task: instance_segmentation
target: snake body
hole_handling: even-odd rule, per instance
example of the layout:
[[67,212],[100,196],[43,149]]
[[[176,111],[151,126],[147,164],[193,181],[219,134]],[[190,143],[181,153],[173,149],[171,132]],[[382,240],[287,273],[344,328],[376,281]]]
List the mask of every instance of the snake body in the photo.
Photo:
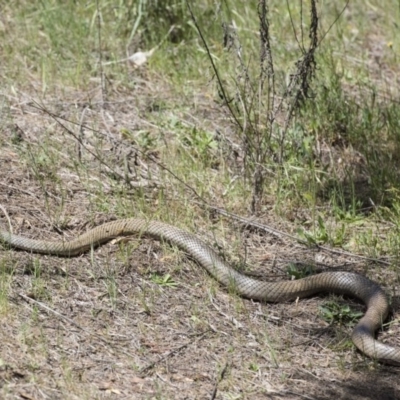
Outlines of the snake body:
[[66,257],[78,255],[114,238],[134,234],[151,236],[159,240],[165,240],[178,247],[189,255],[223,285],[235,288],[236,292],[244,297],[267,302],[279,302],[313,295],[319,292],[325,292],[349,295],[358,298],[366,304],[368,310],[355,327],[352,334],[352,339],[356,347],[367,356],[385,363],[396,365],[400,365],[400,350],[375,340],[375,332],[388,316],[389,308],[387,297],[381,287],[369,279],[358,274],[346,272],[326,272],[297,280],[277,282],[267,282],[254,279],[238,272],[218,256],[216,252],[196,236],[173,226],[156,221],[147,221],[143,219],[129,218],[106,223],[92,229],[70,241],[58,241],[36,240],[13,234],[0,226],[0,240],[10,246],[31,252],[47,254]]

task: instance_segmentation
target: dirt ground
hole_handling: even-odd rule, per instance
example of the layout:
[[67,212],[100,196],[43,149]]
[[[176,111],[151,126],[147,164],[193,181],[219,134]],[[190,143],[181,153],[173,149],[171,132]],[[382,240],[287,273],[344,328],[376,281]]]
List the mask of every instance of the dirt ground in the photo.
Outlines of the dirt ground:
[[[182,252],[154,240],[132,238],[128,241],[114,241],[92,252],[73,258],[59,258],[0,247],[0,316],[0,398],[5,399],[240,399],[400,399],[399,369],[375,363],[356,351],[349,339],[351,327],[327,323],[320,317],[319,306],[330,297],[323,296],[280,304],[265,304],[243,299],[220,286]],[[129,144],[121,139],[121,129],[153,129],[142,115],[157,94],[153,93],[139,99],[126,96],[111,100],[107,107],[86,108],[85,97],[72,94],[70,99],[56,100],[46,106],[64,118],[80,121],[82,115],[105,136],[100,138],[86,130],[84,154],[79,161],[78,140],[46,114],[34,107],[24,95],[8,100],[8,121],[0,130],[0,201],[3,226],[8,224],[8,217],[14,232],[31,237],[52,239],[73,238],[90,227],[122,215],[136,215],[135,205],[142,201],[152,203],[156,220],[166,218],[156,210],[162,189],[167,193],[166,204],[171,206],[168,222],[179,217],[179,209],[191,200],[191,194],[182,186],[177,188],[161,172],[161,167],[136,154],[130,170],[137,185],[121,194],[106,166],[93,155],[101,147],[105,162],[115,163],[117,172],[124,174],[123,154],[129,154]],[[243,228],[231,220],[214,215],[208,222],[215,225],[217,231],[210,230],[205,211],[191,203],[200,220],[179,226],[194,231],[212,246],[217,246],[235,265],[245,255],[250,271],[266,279],[285,279],[284,266],[290,261],[308,262],[320,269],[343,270],[365,273],[382,284],[391,296],[396,294],[396,276],[388,267],[354,257],[308,249],[290,239]],[[270,212],[272,205],[260,217],[259,222],[287,232],[294,232],[295,226]],[[218,113],[201,98],[196,105],[196,112],[180,118],[191,123]],[[400,326],[397,322],[379,333],[379,339],[400,348]],[[352,299],[334,298],[339,304],[349,304],[356,310],[364,310],[363,306]],[[170,273],[170,278],[160,283],[156,278]],[[395,297],[394,317],[400,316]],[[65,123],[74,133],[81,131]],[[87,169],[75,167],[74,160]],[[240,241],[239,249],[232,245]]]

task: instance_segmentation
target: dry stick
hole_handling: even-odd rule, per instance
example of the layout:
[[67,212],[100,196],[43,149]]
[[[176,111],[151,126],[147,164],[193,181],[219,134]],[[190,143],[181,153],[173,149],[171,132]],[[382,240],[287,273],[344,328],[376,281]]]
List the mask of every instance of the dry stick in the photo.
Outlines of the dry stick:
[[[346,3],[340,12],[319,41],[317,41],[316,37],[311,38],[314,40],[314,48],[318,47],[323,40],[324,40],[326,36],[342,15],[349,4],[349,0],[347,0]],[[287,5],[289,10],[289,14],[296,41],[297,41],[301,49],[303,54],[305,54],[303,39],[303,29],[301,29],[302,39],[300,43],[295,32],[294,25],[293,21],[291,16],[289,3],[287,1]],[[275,111],[270,117],[270,125],[275,120],[276,116],[283,106],[283,102],[286,97],[287,96],[283,96],[281,100],[277,106]],[[264,24],[265,29],[265,22],[266,22],[264,14],[260,13],[259,9],[259,17],[262,24]],[[288,127],[289,123],[286,121],[283,133]],[[293,111],[292,106],[287,115],[287,116],[291,115]],[[265,5],[265,2],[260,2],[258,7]],[[268,62],[271,63],[272,61],[272,57]],[[271,54],[267,54],[268,57],[271,57]],[[275,83],[272,81],[273,87]],[[291,120],[287,117],[286,120]],[[273,110],[274,106],[270,109]],[[301,18],[302,16],[302,10],[301,12]],[[275,91],[273,89],[273,94]],[[302,1],[301,4],[302,7]],[[315,8],[315,2],[314,5]]]
[[[100,157],[99,155],[92,151],[86,146],[84,144],[81,138],[59,121],[59,119],[78,125],[82,128],[89,129],[93,131],[96,130],[91,129],[85,125],[81,125],[71,121],[65,118],[60,117],[54,114],[45,108],[36,103],[31,106],[40,110],[48,115],[55,120],[55,122],[61,126],[65,131],[76,139],[80,145],[98,161],[109,170],[117,177],[122,181],[125,181],[124,177],[121,175]],[[131,187],[130,183],[127,184]]]
[[[87,333],[92,336],[94,336],[100,340],[100,341],[109,346],[111,346],[111,344],[105,339],[101,336],[81,326],[77,323],[71,319],[52,309],[43,303],[36,300],[21,293],[17,294],[26,301],[35,304],[41,308],[51,313],[61,319],[65,320],[79,329]],[[133,357],[127,353],[123,351],[120,351],[131,358]]]
[[[78,136],[58,120],[60,119],[71,124],[78,125],[82,129],[86,129],[93,132],[101,134],[101,132],[86,125],[82,125],[63,117],[55,115],[50,111],[43,107],[37,104],[30,105],[45,113],[55,120],[65,131],[76,139],[81,145],[84,148],[98,161],[112,172],[117,177],[122,181],[126,182],[126,179],[106,163],[102,158],[85,146],[79,136]],[[181,179],[171,170],[163,164],[158,161],[152,156],[148,154],[136,147],[132,146],[136,151],[162,169],[166,171],[171,175],[195,195],[199,199],[205,204],[209,204],[202,196],[198,194],[196,190],[186,183]],[[130,183],[127,184],[131,187],[133,186]]]
[[12,236],[13,232],[11,221],[8,214],[6,209],[5,208],[5,207],[0,204],[0,208],[3,212],[7,220],[9,227],[9,231]]
[[[264,138],[259,128],[260,124],[261,106],[261,95],[266,77],[268,77],[268,121],[269,137],[272,135],[272,112],[270,112],[274,107],[274,97],[275,89],[271,48],[270,49],[268,28],[266,24],[266,9],[265,0],[259,2],[260,34],[260,41],[261,45],[260,54],[260,70],[259,83],[257,88],[253,87],[251,79],[248,72],[249,67],[245,63],[242,56],[242,47],[235,29],[231,34],[232,42],[240,67],[240,73],[237,77],[236,86],[236,96],[243,110],[243,124],[241,127],[243,140],[244,154],[244,168],[247,169],[247,158],[251,159],[254,166],[252,173],[253,190],[251,204],[251,210],[254,212],[262,193],[262,182],[264,178],[262,169],[267,151],[272,151],[269,138],[268,138]],[[255,99],[258,103],[258,113],[254,115]],[[264,141],[268,143],[265,152],[262,151]],[[243,86],[239,85],[241,79],[245,80]],[[263,15],[260,11],[264,11]]]
[[65,320],[79,329],[97,337],[99,339],[106,342],[106,344],[109,344],[105,339],[95,333],[93,333],[81,326],[71,319],[52,309],[43,303],[36,300],[21,293],[17,294],[26,301],[37,305],[41,308],[55,315],[60,318]]
[[38,196],[31,192],[23,189],[22,188],[0,182],[0,186],[1,185],[9,189],[15,190],[28,195],[32,197],[34,197],[38,199]]
[[[166,354],[155,361],[146,366],[141,368],[138,372],[143,375],[143,374],[147,373],[147,371],[153,368],[159,363],[170,357],[175,355],[182,350],[192,344],[192,342],[190,341],[170,351]],[[213,330],[209,329],[195,336],[198,336],[195,342],[198,342],[209,332]]]
[[310,82],[315,75],[316,64],[314,56],[316,50],[319,44],[317,36],[318,26],[318,17],[315,0],[311,0],[311,18],[309,32],[310,43],[307,51],[303,48],[301,48],[303,55],[296,63],[297,68],[295,73],[291,75],[291,79],[283,97],[284,98],[291,98],[289,109],[286,114],[285,121],[280,140],[280,147],[279,162],[283,163],[283,147],[289,125],[293,118],[295,111],[303,100],[308,97],[308,93],[310,86]]
[[348,5],[350,1],[351,0],[347,0],[344,6],[335,19],[324,34],[323,34],[321,39],[319,41],[318,45],[323,41],[332,28],[336,23],[342,15],[348,6]]
[[[258,223],[232,213],[220,208],[211,205],[192,187],[181,179],[176,174],[163,164],[159,162],[152,156],[137,148],[135,148],[136,151],[162,169],[166,171],[195,195],[200,201],[195,203],[207,208],[215,211],[227,217],[241,222],[241,223],[255,227],[271,234],[276,237],[280,237],[284,236],[290,238],[303,245],[309,246],[309,242],[308,242],[288,233],[276,229],[263,224]],[[77,125],[76,123],[67,119],[56,115],[39,105],[31,105],[34,107],[49,115],[52,118],[72,136],[93,156],[103,165],[107,167],[116,176],[123,181],[127,182],[122,176],[112,168],[100,157],[84,145],[78,136],[57,119],[61,119],[67,122]],[[315,243],[314,246],[318,249],[330,253],[354,257],[368,261],[376,262],[385,265],[390,265],[390,262],[378,259],[360,255],[342,250],[333,249],[325,246],[319,245]],[[84,128],[94,132],[100,133],[100,132],[83,124]]]
[[178,386],[173,384],[169,381],[163,378],[161,375],[156,372],[155,375],[163,382],[172,387],[176,389],[180,389],[179,388]]
[[192,9],[188,0],[186,0],[186,3],[193,22],[199,34],[201,40],[205,49],[213,70],[217,79],[218,85],[221,91],[221,93],[230,113],[234,119],[238,127],[243,131],[242,125],[236,116],[230,104],[230,102],[227,96],[221,79],[217,68],[215,64],[212,56],[204,36],[201,29],[197,22],[197,20],[193,13]]
[[87,108],[89,107],[85,106],[82,112],[79,125],[79,138],[77,147],[78,153],[78,159],[80,163],[82,160],[82,146],[84,136],[83,123],[85,117],[86,111],[89,109]]
[[[269,141],[272,137],[273,133],[272,128],[276,115],[274,111],[275,105],[275,97],[276,93],[275,84],[275,76],[269,30],[269,22],[267,18],[267,7],[265,0],[260,2],[258,8],[258,12],[260,27],[260,40],[261,44],[260,55],[260,76],[261,86],[260,90],[262,93],[265,79],[268,78],[268,95],[267,99],[268,103],[267,107],[269,128]],[[269,151],[273,151],[271,147]],[[260,95],[259,100],[260,102]]]
[[101,82],[102,106],[104,106],[106,99],[107,96],[105,82],[105,78],[102,63],[102,41],[101,30],[102,26],[101,21],[101,14],[99,6],[99,2],[100,1],[96,0],[97,23],[98,33],[99,55],[100,72]]
[[290,7],[289,0],[286,0],[286,5],[288,12],[289,17],[293,33],[293,37],[294,36],[297,43],[302,52],[305,53],[303,37],[303,17],[302,0],[300,3],[300,14],[301,22],[300,20],[301,32],[301,42],[299,41],[293,19]]
[[310,397],[306,395],[302,394],[292,391],[288,390],[286,390],[282,391],[284,392],[275,392],[279,395],[280,393],[289,394],[295,395],[308,400],[315,400],[315,398],[314,397]]
[[231,323],[237,328],[243,329],[244,327],[244,325],[233,317],[233,316],[228,315],[222,311],[220,307],[215,304],[212,297],[210,293],[209,294],[209,298],[210,302],[217,311],[223,316]]
[[[235,214],[219,208],[212,206],[206,204],[206,208],[207,207],[215,211],[224,216],[237,220],[246,225],[251,226],[269,233],[277,237],[285,236],[294,240],[301,244],[309,246],[309,242],[308,242],[288,233],[281,231],[271,227],[242,217]],[[350,256],[362,259],[379,263],[385,265],[390,265],[390,262],[378,259],[360,255],[342,250],[333,249],[325,246],[319,245],[315,242],[314,247],[321,250],[335,254]]]
[[223,368],[217,381],[215,384],[213,392],[210,398],[210,400],[214,400],[216,396],[218,388],[219,383],[223,380],[224,377],[228,367],[228,363],[225,363],[224,368]]

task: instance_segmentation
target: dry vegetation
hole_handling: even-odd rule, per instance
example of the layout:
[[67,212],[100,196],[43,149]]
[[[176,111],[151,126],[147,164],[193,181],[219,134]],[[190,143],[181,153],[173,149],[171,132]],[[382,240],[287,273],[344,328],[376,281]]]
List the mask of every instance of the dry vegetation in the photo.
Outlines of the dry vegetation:
[[[271,76],[264,75],[266,91],[257,98],[260,36],[256,2],[238,1],[216,3],[205,0],[193,3],[193,13],[207,45],[206,51],[184,1],[155,2],[152,8],[143,1],[102,1],[72,2],[46,0],[39,2],[4,2],[0,7],[1,104],[0,137],[0,221],[25,236],[50,239],[71,238],[93,226],[112,219],[133,216],[161,220],[195,233],[224,255],[235,267],[268,280],[305,276],[304,264],[315,270],[345,270],[362,273],[383,285],[392,299],[394,315],[379,334],[379,339],[400,348],[399,269],[400,184],[397,170],[400,126],[398,53],[400,42],[396,35],[400,14],[394,0],[383,10],[378,1],[318,2],[320,44],[315,55],[317,68],[307,97],[293,107],[293,92],[272,119],[275,105],[280,103],[303,50],[308,48],[309,3],[300,1],[292,5],[279,1],[269,3],[270,35],[276,93],[271,92]],[[356,315],[365,308],[352,299],[326,296],[273,305],[245,300],[222,287],[177,249],[154,240],[133,238],[114,241],[90,253],[70,259],[32,254],[0,247],[0,398],[5,399],[364,399],[400,399],[399,368],[381,365],[357,352],[349,338]],[[137,52],[151,49],[162,43],[145,65],[136,68],[131,62],[110,63]],[[257,229],[218,212],[215,208],[248,218],[276,231]],[[216,84],[216,71],[226,93]],[[326,323],[328,306],[334,318]]]

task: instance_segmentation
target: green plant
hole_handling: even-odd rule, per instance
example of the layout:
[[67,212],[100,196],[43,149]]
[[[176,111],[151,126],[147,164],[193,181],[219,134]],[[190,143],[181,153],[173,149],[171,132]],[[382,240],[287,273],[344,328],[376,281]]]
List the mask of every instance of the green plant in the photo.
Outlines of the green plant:
[[164,275],[158,274],[159,273],[154,273],[150,275],[150,277],[151,281],[161,286],[167,287],[174,288],[178,285],[168,273]]
[[338,323],[342,325],[354,325],[363,314],[363,312],[352,310],[349,305],[345,304],[340,304],[334,301],[328,301],[319,307],[320,314],[324,320],[331,324],[332,323]]
[[317,226],[315,230],[313,232],[307,231],[300,227],[297,230],[298,235],[303,239],[309,244],[311,245],[320,244],[326,243],[329,239],[329,237],[324,220],[321,216],[318,216],[317,221]]
[[311,265],[303,265],[299,266],[299,264],[291,263],[286,267],[286,271],[289,276],[293,279],[298,280],[296,279],[301,279],[314,274],[315,272],[315,267]]
[[194,127],[188,131],[186,130],[182,136],[181,140],[184,146],[190,150],[194,152],[198,153],[200,159],[208,159],[210,150],[215,150],[218,146],[213,134],[209,132]]
[[254,372],[258,372],[260,368],[258,364],[254,363],[252,363],[249,365],[249,369]]
[[[314,77],[316,66],[315,53],[319,44],[317,38],[318,18],[316,6],[316,2],[312,0],[310,5],[311,17],[309,21],[309,41],[307,50],[304,41],[300,45],[302,52],[300,58],[296,63],[296,72],[292,74],[288,86],[282,90],[281,100],[277,101],[277,94],[278,80],[275,71],[276,67],[273,57],[273,49],[271,43],[271,26],[266,1],[262,0],[258,5],[258,18],[260,33],[260,50],[256,66],[251,56],[246,53],[247,49],[243,47],[236,29],[228,22],[223,21],[224,33],[224,43],[227,51],[232,50],[238,71],[234,89],[225,84],[225,71],[220,70],[214,58],[201,28],[188,2],[191,15],[207,53],[211,66],[216,78],[219,94],[237,127],[239,137],[244,142],[245,176],[251,180],[253,192],[251,206],[253,213],[260,206],[264,189],[266,173],[265,166],[269,159],[275,158],[281,166],[287,158],[287,150],[292,144],[287,142],[287,136],[293,117],[303,102],[305,102],[310,92],[310,82]],[[282,127],[276,124],[277,115],[281,113],[285,114],[285,121]],[[303,23],[303,15],[301,9],[301,22]],[[303,36],[303,25],[300,28]]]
[[105,285],[107,290],[108,296],[110,300],[112,307],[114,307],[117,305],[118,291],[118,285],[115,278],[113,274],[108,274],[107,278],[104,282]]
[[317,224],[314,231],[306,230],[300,226],[297,230],[300,239],[305,242],[311,246],[318,245],[322,245],[326,243],[329,243],[334,246],[341,246],[345,242],[347,229],[345,223],[335,224],[335,227],[328,230],[325,221],[320,214],[317,218]]

